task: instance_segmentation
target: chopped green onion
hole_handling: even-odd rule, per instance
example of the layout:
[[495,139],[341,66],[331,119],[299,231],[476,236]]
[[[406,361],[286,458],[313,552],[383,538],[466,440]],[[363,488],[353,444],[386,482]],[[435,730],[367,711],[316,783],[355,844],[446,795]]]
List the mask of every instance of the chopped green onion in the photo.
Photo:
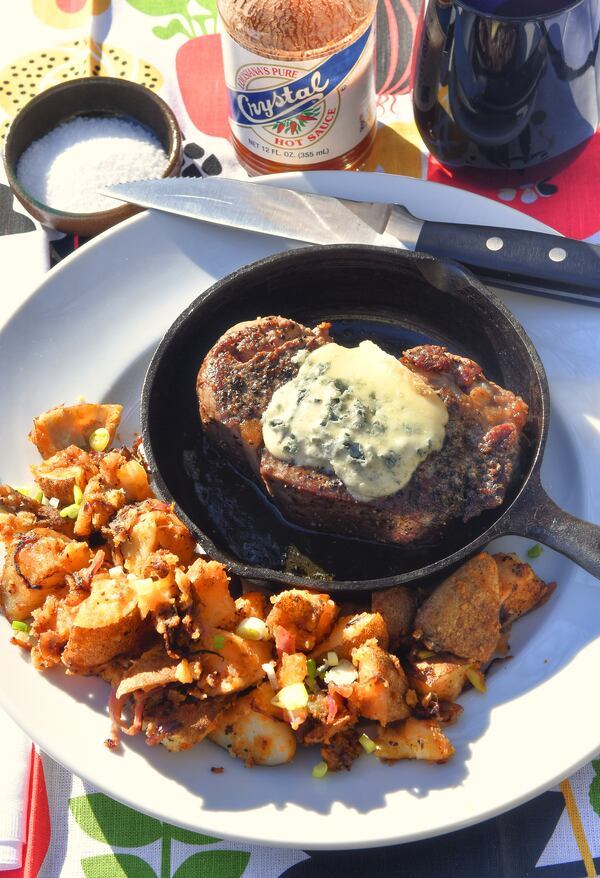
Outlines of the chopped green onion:
[[213,648],[217,650],[223,649],[225,642],[225,637],[222,635],[215,635],[213,639]]
[[16,620],[12,622],[12,629],[19,632],[28,633],[30,629],[28,624],[22,621]]
[[485,679],[482,673],[478,670],[474,668],[469,668],[466,672],[466,676],[469,681],[476,690],[483,693],[486,692],[486,688]]
[[262,619],[255,617],[247,617],[240,622],[236,629],[236,634],[244,639],[255,641],[265,640],[268,634],[267,627]]
[[76,519],[79,513],[80,508],[79,504],[74,503],[62,509],[59,514],[61,518],[65,518]]
[[328,664],[332,667],[338,665],[339,659],[337,653],[333,651],[327,652],[327,660]]
[[531,546],[527,552],[527,556],[531,559],[535,559],[541,556],[543,550],[541,545],[537,543]]
[[312,777],[317,779],[321,779],[327,774],[328,770],[328,766],[326,762],[322,761],[314,766],[312,770]]
[[316,673],[316,663],[314,659],[307,659],[307,675],[310,680],[314,680]]
[[359,738],[359,742],[367,754],[372,754],[377,748],[377,746],[373,740],[365,733],[362,733]]
[[74,504],[79,505],[81,504],[83,493],[80,487],[76,483],[73,488],[73,494]]
[[110,442],[110,436],[109,432],[106,428],[102,427],[93,431],[89,438],[88,443],[91,449],[97,452],[101,452],[106,449]]
[[304,683],[295,683],[283,687],[272,700],[273,705],[288,711],[294,711],[305,707],[308,703],[309,695]]
[[36,485],[31,486],[17,486],[16,488],[17,492],[24,496],[29,497],[41,503],[43,499],[43,493],[41,489]]

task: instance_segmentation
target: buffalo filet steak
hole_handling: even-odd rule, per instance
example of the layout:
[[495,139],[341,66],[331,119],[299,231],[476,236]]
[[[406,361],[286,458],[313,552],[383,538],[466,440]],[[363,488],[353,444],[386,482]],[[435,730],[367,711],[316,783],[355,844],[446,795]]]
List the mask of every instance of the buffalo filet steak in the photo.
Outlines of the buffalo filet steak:
[[296,354],[302,350],[313,350],[332,341],[325,323],[312,329],[277,315],[238,324],[226,332],[207,354],[198,373],[197,387],[200,415],[206,435],[238,469],[255,480],[267,492],[286,519],[306,528],[403,545],[416,545],[434,540],[451,520],[467,520],[502,503],[518,460],[521,433],[527,419],[528,407],[521,398],[486,379],[478,365],[437,345],[422,345],[404,352],[400,362],[427,382],[441,398],[449,412],[443,447],[420,462],[407,485],[395,494],[367,502],[354,499],[339,478],[323,470],[296,465],[273,457],[263,444],[261,418],[276,389],[296,376],[300,367]]

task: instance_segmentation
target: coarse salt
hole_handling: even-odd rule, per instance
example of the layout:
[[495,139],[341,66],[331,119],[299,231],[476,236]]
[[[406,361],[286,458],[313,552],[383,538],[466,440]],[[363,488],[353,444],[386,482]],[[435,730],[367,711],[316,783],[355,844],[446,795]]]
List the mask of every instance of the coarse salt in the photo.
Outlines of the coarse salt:
[[99,193],[100,188],[120,183],[161,177],[167,165],[167,154],[153,133],[141,125],[118,117],[92,117],[80,116],[59,125],[41,138],[35,141],[24,151],[17,165],[17,178],[27,193],[38,201],[56,210],[75,213],[89,213],[111,209],[118,206],[118,202]]

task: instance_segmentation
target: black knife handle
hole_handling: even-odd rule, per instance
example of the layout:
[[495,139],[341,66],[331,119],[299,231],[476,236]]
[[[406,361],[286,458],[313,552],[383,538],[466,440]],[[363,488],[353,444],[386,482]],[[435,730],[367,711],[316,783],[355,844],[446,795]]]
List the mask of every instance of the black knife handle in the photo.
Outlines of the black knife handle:
[[454,259],[467,265],[477,273],[493,280],[505,281],[512,286],[540,287],[590,298],[599,301],[600,297],[600,248],[587,243],[554,235],[527,231],[425,221],[415,248],[436,256]]

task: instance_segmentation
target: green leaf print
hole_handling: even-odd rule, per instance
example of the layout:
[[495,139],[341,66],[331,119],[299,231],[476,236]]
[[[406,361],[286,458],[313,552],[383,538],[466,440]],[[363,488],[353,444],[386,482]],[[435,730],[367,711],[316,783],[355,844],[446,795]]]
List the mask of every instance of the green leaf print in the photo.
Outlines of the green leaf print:
[[127,0],[127,2],[137,10],[145,14],[153,16],[158,16],[176,14],[187,15],[188,0]]
[[165,40],[169,39],[177,34],[182,34],[185,36],[189,36],[187,31],[178,19],[172,19],[167,26],[156,25],[152,30],[153,34],[159,38]]
[[198,23],[203,34],[206,34],[206,22],[213,20],[212,16],[208,14],[203,15],[195,15],[191,16],[192,20]]
[[86,878],[156,878],[156,873],[144,860],[136,856],[128,854],[110,854],[90,857],[82,859],[81,864]]
[[202,8],[207,10],[212,18],[217,19],[217,4],[216,0],[197,0],[197,4]]
[[165,828],[168,829],[170,836],[175,840],[182,843],[200,845],[206,845],[218,842],[220,839],[191,831],[169,824],[164,824]]
[[196,0],[196,9],[207,10],[207,14],[191,14],[188,8],[190,0],[127,0],[127,2],[141,13],[152,16],[178,15],[181,19],[172,19],[165,25],[160,25],[153,28],[153,33],[159,38],[165,40],[169,39],[177,34],[181,34],[192,39],[199,33],[206,34],[206,22],[212,21],[215,28],[217,15],[216,0]]
[[123,805],[100,793],[90,793],[90,794],[70,799],[69,807],[74,818],[86,834],[97,841],[104,842],[114,847],[139,847],[153,842],[162,836],[163,830],[161,822]]
[[240,851],[211,851],[193,854],[181,864],[171,878],[197,878],[202,875],[211,876],[211,878],[240,878],[245,870],[251,854]]
[[591,784],[589,790],[589,797],[590,803],[594,811],[600,816],[600,760],[592,760],[592,765],[596,773],[596,775]]

